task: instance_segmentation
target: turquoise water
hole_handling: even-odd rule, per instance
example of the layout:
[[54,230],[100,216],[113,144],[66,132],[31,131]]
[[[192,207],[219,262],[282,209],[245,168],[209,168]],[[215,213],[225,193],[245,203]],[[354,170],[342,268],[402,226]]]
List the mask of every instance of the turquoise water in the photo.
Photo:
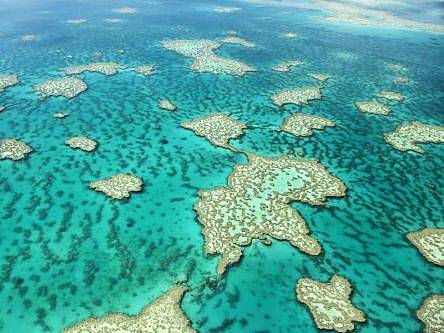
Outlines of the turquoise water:
[[[296,280],[306,276],[326,282],[334,273],[348,278],[354,287],[353,303],[367,314],[367,323],[357,325],[357,332],[419,332],[422,327],[414,313],[429,293],[443,293],[444,277],[440,267],[427,263],[404,235],[427,226],[444,227],[443,145],[426,145],[426,155],[398,152],[383,141],[383,134],[405,121],[416,120],[444,126],[443,37],[431,33],[319,23],[310,16],[321,12],[306,9],[225,1],[224,5],[244,8],[235,14],[215,14],[209,8],[214,2],[194,1],[91,1],[27,1],[21,4],[0,0],[0,74],[18,74],[21,83],[0,94],[0,104],[8,107],[0,116],[0,138],[12,137],[26,142],[36,150],[21,162],[0,161],[0,332],[55,332],[85,318],[115,312],[136,313],[179,281],[187,280],[190,287],[182,305],[194,328],[202,332],[317,332],[307,308],[295,299]],[[294,203],[316,239],[322,244],[324,251],[318,258],[303,254],[287,243],[275,241],[268,247],[257,241],[245,249],[242,263],[231,268],[221,280],[216,281],[217,258],[204,255],[204,242],[193,206],[198,199],[197,191],[224,185],[235,164],[247,162],[244,156],[215,146],[179,126],[181,122],[222,111],[249,125],[243,137],[232,142],[235,147],[267,156],[277,156],[292,151],[305,151],[305,158],[319,159],[333,175],[343,180],[348,189],[346,198],[329,199],[326,208]],[[241,37],[259,46],[248,49],[238,45],[222,45],[217,54],[242,61],[260,70],[242,77],[197,73],[188,70],[189,59],[161,48],[160,41],[167,39],[223,38],[227,30],[239,31]],[[99,61],[115,61],[127,66],[156,65],[156,75],[146,77],[127,70],[110,77],[95,73],[81,74],[90,89],[72,100],[53,97],[41,102],[32,90],[32,85],[47,79],[62,77],[59,68]],[[133,195],[129,201],[117,202],[87,188],[88,183],[121,172],[133,173],[145,181],[144,191]],[[276,108],[268,97],[280,89],[316,86],[319,82],[305,76],[308,72],[333,75],[322,91],[324,97],[303,107],[291,106]],[[318,131],[312,137],[298,138],[275,130],[289,114],[299,112],[320,115],[333,120],[337,126]],[[368,99],[383,90],[397,91],[407,96],[403,104],[392,103],[392,115],[384,117],[360,113],[352,103]],[[91,154],[67,148],[62,142],[73,135],[86,135],[100,142],[98,150]],[[270,70],[273,65],[291,60],[305,61],[306,65],[285,74]],[[157,102],[165,97],[173,101],[179,109],[174,113],[158,109]],[[115,14],[111,9],[126,6],[139,8],[135,15]],[[396,73],[387,68],[387,64],[400,64],[410,69],[405,73]],[[394,84],[392,78],[405,75],[412,80],[408,85]],[[288,32],[300,33],[305,38],[289,40],[281,36]],[[88,19],[88,24],[68,25],[66,19]],[[39,40],[25,43],[20,40],[23,35],[39,35]],[[62,120],[51,117],[56,111],[71,114]],[[124,18],[122,23],[108,24],[104,18]],[[102,58],[91,56],[92,51],[104,54]]]

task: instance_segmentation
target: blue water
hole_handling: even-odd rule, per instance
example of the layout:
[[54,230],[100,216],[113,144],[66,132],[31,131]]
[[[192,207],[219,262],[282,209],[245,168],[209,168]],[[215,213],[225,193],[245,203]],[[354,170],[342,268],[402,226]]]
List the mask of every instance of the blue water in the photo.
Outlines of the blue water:
[[[0,116],[0,138],[12,137],[27,142],[35,151],[22,161],[0,160],[0,332],[56,332],[85,318],[115,312],[136,313],[179,281],[187,280],[190,287],[182,305],[194,328],[202,332],[317,332],[308,308],[296,301],[295,284],[303,276],[327,282],[334,273],[348,278],[353,286],[352,303],[367,314],[367,323],[357,325],[357,332],[419,332],[422,327],[414,312],[428,295],[443,292],[444,278],[443,269],[426,261],[405,237],[407,232],[429,227],[444,227],[443,145],[426,145],[427,154],[398,152],[383,141],[383,133],[393,130],[400,123],[413,120],[444,126],[443,37],[433,33],[321,23],[311,16],[322,13],[315,10],[229,1],[222,4],[244,8],[232,14],[214,14],[209,7],[220,3],[200,1],[24,1],[0,0],[0,74],[18,74],[21,83],[0,94],[0,104],[8,107]],[[305,151],[305,158],[318,159],[335,176],[343,180],[348,189],[346,198],[329,199],[325,208],[294,203],[325,251],[314,258],[281,241],[268,247],[257,241],[244,250],[243,262],[231,268],[221,280],[215,280],[218,258],[204,255],[204,240],[193,207],[198,200],[197,191],[224,185],[234,165],[247,162],[244,156],[213,145],[179,126],[181,122],[222,111],[250,126],[233,146],[267,156],[277,156],[291,151]],[[188,67],[191,60],[162,48],[160,41],[167,39],[223,38],[227,30],[239,31],[241,37],[259,46],[248,49],[238,45],[222,45],[217,54],[242,61],[260,70],[242,77],[191,72]],[[31,86],[45,80],[64,76],[58,69],[71,65],[82,65],[98,61],[113,61],[127,66],[156,65],[156,75],[146,77],[127,70],[110,77],[95,73],[81,74],[90,89],[73,99],[51,98],[40,102]],[[122,172],[133,173],[145,181],[144,191],[121,203],[88,189],[88,183]],[[268,97],[280,89],[316,86],[319,82],[305,76],[308,72],[333,75],[322,91],[324,97],[305,106],[275,107]],[[298,138],[275,130],[289,114],[300,112],[319,115],[332,119],[337,126],[318,131],[312,137]],[[382,90],[398,91],[407,97],[401,104],[392,103],[392,115],[385,117],[360,113],[354,106],[355,101],[367,100]],[[98,150],[91,154],[67,148],[62,142],[75,135],[87,135],[100,143]],[[291,60],[305,61],[306,65],[285,74],[270,70],[273,65]],[[158,109],[157,102],[165,97],[173,101],[179,109],[174,113]],[[114,14],[111,9],[125,6],[138,8],[134,15]],[[409,71],[397,74],[386,67],[390,64],[404,65]],[[410,84],[395,84],[392,78],[405,75],[411,79]],[[304,38],[290,40],[281,37],[288,32],[300,33]],[[88,24],[66,25],[67,19],[88,19]],[[39,35],[38,41],[21,42],[22,35]],[[105,23],[104,18],[123,18],[120,24]],[[62,120],[51,117],[56,112],[71,114]],[[92,52],[103,53],[99,59]]]

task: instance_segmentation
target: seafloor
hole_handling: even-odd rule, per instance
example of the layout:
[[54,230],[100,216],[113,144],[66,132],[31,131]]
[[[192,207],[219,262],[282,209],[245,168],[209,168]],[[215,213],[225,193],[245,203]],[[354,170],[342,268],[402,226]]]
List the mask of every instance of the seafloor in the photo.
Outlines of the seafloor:
[[[85,318],[116,312],[134,314],[172,287],[177,280],[187,281],[190,288],[181,306],[195,329],[204,332],[314,332],[318,331],[306,306],[296,301],[295,284],[302,276],[326,282],[334,273],[345,277],[354,285],[353,304],[366,313],[367,323],[357,325],[357,332],[418,332],[423,328],[414,313],[431,293],[443,293],[444,277],[441,267],[428,263],[406,238],[406,233],[429,227],[443,227],[444,151],[442,145],[428,144],[425,154],[398,151],[385,142],[382,134],[391,131],[400,123],[414,120],[444,126],[443,35],[424,32],[321,23],[312,17],[322,12],[298,7],[271,6],[240,2],[223,2],[228,6],[243,7],[238,13],[214,13],[209,6],[221,4],[199,1],[20,1],[0,0],[0,74],[17,74],[21,83],[0,93],[0,105],[8,106],[0,115],[0,138],[15,138],[29,144],[35,150],[22,161],[0,160],[0,332],[56,332]],[[233,146],[269,157],[303,150],[306,158],[319,159],[329,172],[346,183],[347,196],[329,200],[326,208],[294,203],[314,236],[324,246],[322,255],[314,257],[304,254],[286,242],[275,241],[268,247],[257,241],[245,249],[242,262],[230,268],[222,279],[216,280],[217,257],[205,256],[203,236],[193,208],[199,190],[224,185],[235,164],[247,162],[245,156],[219,147],[179,126],[183,122],[221,111],[249,125],[243,137],[232,141]],[[177,39],[222,39],[229,30],[239,31],[239,36],[258,45],[255,49],[227,43],[217,50],[217,54],[242,61],[259,70],[240,77],[190,71],[190,59],[164,49],[159,42]],[[39,100],[32,86],[48,79],[64,77],[61,68],[101,61],[113,61],[129,67],[155,65],[155,74],[149,77],[127,70],[112,76],[86,72],[80,75],[90,88],[70,101],[61,97]],[[133,193],[130,200],[116,201],[88,188],[88,183],[123,172],[136,175],[144,180],[143,193]],[[276,107],[268,97],[281,89],[310,87],[321,84],[306,73],[321,73],[333,76],[324,85],[322,100],[313,100],[306,106]],[[323,116],[336,123],[310,137],[296,137],[276,130],[287,116],[299,112]],[[398,91],[406,97],[402,103],[389,103],[393,112],[387,117],[361,113],[353,103],[369,100],[381,91]],[[87,153],[67,147],[63,142],[76,135],[88,136],[100,144],[95,152]],[[286,73],[271,70],[274,65],[296,59],[306,64]],[[174,113],[157,108],[160,99],[170,99],[178,108]],[[114,14],[111,9],[126,6],[138,8],[136,14]],[[401,73],[390,70],[390,64],[400,64],[409,70]],[[392,81],[395,76],[409,76],[410,83],[402,84]],[[66,24],[68,19],[87,19],[87,24]],[[24,35],[37,35],[37,41],[21,41]],[[304,37],[289,39],[283,36],[291,31]],[[66,119],[52,118],[54,113],[70,113]],[[121,23],[106,23],[105,18],[123,18]]]

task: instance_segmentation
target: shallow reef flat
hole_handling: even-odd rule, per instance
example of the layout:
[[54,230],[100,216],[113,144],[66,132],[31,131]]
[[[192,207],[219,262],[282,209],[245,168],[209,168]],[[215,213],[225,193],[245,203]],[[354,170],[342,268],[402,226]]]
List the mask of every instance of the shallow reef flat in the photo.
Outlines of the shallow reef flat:
[[213,9],[214,12],[219,13],[231,13],[236,12],[241,10],[243,8],[238,7],[220,6],[214,6]]
[[322,97],[321,92],[321,88],[317,87],[309,87],[311,88],[293,89],[289,89],[280,91],[272,95],[270,98],[275,105],[282,106],[286,104],[294,104],[299,105],[308,104],[309,100],[321,99]]
[[127,333],[131,332],[146,333],[175,332],[173,333],[194,333],[196,331],[190,327],[190,323],[180,306],[185,290],[184,288],[176,286],[147,306],[138,315],[130,316],[122,313],[112,314],[99,318],[92,317],[71,327],[64,329],[62,333]]
[[320,116],[316,116],[307,114],[297,113],[299,114],[294,114],[286,118],[282,126],[280,126],[279,130],[297,136],[309,136],[313,135],[312,129],[316,129],[321,130],[327,126],[335,126],[334,122],[326,118]]
[[6,108],[5,106],[0,105],[0,112],[4,111]]
[[356,102],[355,104],[356,106],[361,112],[374,114],[381,115],[388,115],[391,111],[391,109],[386,105],[382,103],[376,102]]
[[333,1],[317,0],[313,4],[327,11],[333,15],[323,17],[322,20],[349,24],[376,26],[382,26],[426,31],[444,34],[444,25],[440,24],[420,22],[395,16],[387,11],[374,9],[370,9],[365,7],[348,3]]
[[65,141],[65,144],[74,149],[78,149],[82,150],[86,152],[91,152],[95,150],[97,146],[97,142],[85,136],[75,136]]
[[389,100],[393,100],[397,102],[401,102],[406,98],[402,94],[394,92],[388,91],[383,91],[376,96],[379,98],[381,98]]
[[88,89],[88,87],[84,81],[78,78],[67,77],[69,78],[64,78],[52,80],[48,80],[34,86],[34,89],[42,94],[41,98],[44,99],[51,96],[62,96],[69,99],[73,98],[80,94]]
[[444,143],[444,127],[425,124],[415,121],[414,122],[399,125],[393,132],[385,133],[384,136],[385,141],[391,145],[396,149],[402,151],[414,151],[420,153],[425,153],[425,150],[418,146],[417,143]]
[[120,7],[122,8],[117,8],[113,9],[113,12],[121,14],[133,14],[137,12],[137,9],[132,7]]
[[426,228],[422,230],[417,232],[411,232],[406,235],[408,239],[420,252],[428,261],[437,265],[444,267],[444,229],[440,228]]
[[130,197],[131,192],[140,192],[142,189],[143,181],[136,176],[122,173],[110,177],[106,179],[90,183],[89,186],[90,188],[103,193],[112,198],[116,200],[120,200]]
[[229,141],[243,135],[243,131],[247,126],[247,125],[222,113],[217,113],[193,120],[189,122],[185,122],[180,125],[183,127],[192,130],[196,135],[204,137],[214,145],[234,150],[229,144]]
[[409,81],[410,80],[406,77],[395,77],[393,80],[394,82],[399,83],[408,83]]
[[227,74],[237,76],[241,76],[257,70],[239,61],[221,57],[217,55],[214,51],[222,45],[217,42],[209,40],[176,40],[174,41],[163,41],[162,44],[164,48],[185,56],[193,58],[194,62],[190,66],[191,69],[197,72],[206,72],[218,74]]
[[117,63],[109,62],[98,62],[96,63],[92,63],[88,65],[67,67],[62,69],[66,75],[80,74],[86,71],[93,72],[97,72],[108,76],[117,74],[119,69],[123,69],[127,68]]
[[79,24],[83,24],[89,22],[85,19],[69,19],[71,20],[67,20],[66,23],[71,24],[75,24],[73,25]]
[[0,75],[0,92],[2,92],[7,88],[11,86],[13,86],[19,83],[19,81],[17,77],[17,75]]
[[304,65],[304,63],[300,61],[289,61],[287,62],[278,64],[271,68],[275,71],[285,72],[289,72],[291,71],[291,67],[296,67]]
[[33,151],[33,149],[25,143],[21,141],[14,139],[0,139],[0,160],[6,159],[10,159],[16,161],[25,158],[25,156]]
[[284,36],[285,37],[290,39],[301,38],[303,37],[301,35],[296,33],[291,33],[291,32],[289,33],[285,33]]
[[269,243],[267,236],[280,240],[286,240],[303,252],[313,255],[318,255],[321,251],[321,247],[315,238],[311,237],[305,221],[288,203],[295,201],[303,202],[312,205],[323,205],[327,197],[340,197],[345,195],[346,188],[342,181],[328,173],[326,169],[319,163],[313,160],[303,160],[285,156],[270,158],[248,154],[249,160],[248,164],[236,165],[228,180],[228,186],[199,191],[200,200],[195,205],[199,221],[204,227],[202,231],[205,239],[205,251],[209,254],[218,254],[222,256],[218,263],[217,274],[222,275],[227,267],[239,261],[242,255],[242,248],[249,245],[254,238]]
[[296,289],[297,299],[302,303],[306,304],[314,318],[316,324],[319,329],[326,330],[334,330],[338,332],[345,332],[355,330],[354,321],[359,322],[366,322],[364,313],[353,305],[349,299],[352,291],[352,286],[348,280],[335,274],[330,280],[330,282],[324,283],[313,280],[309,278],[302,278],[297,283]]
[[444,332],[444,315],[443,317],[444,309],[444,295],[439,294],[435,294],[428,297],[421,306],[416,313],[419,320],[423,322],[425,326],[424,333],[440,333]]
[[253,43],[249,42],[242,38],[236,37],[227,37],[220,40],[221,43],[236,44],[238,44],[248,48],[253,48],[257,46]]

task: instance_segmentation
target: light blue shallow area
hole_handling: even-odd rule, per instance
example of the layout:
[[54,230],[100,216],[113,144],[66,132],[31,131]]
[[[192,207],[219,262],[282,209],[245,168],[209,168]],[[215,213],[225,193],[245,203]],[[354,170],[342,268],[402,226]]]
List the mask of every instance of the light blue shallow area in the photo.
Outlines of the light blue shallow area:
[[[429,294],[444,292],[443,269],[426,261],[406,238],[406,233],[428,227],[444,227],[443,145],[424,144],[427,154],[398,152],[385,142],[382,134],[411,119],[444,127],[443,36],[424,32],[321,23],[316,17],[322,12],[309,9],[238,2],[223,2],[228,6],[243,7],[238,13],[216,14],[210,8],[221,3],[198,1],[21,1],[0,0],[0,74],[18,74],[21,83],[0,93],[0,104],[8,107],[0,115],[0,138],[15,138],[27,142],[35,151],[22,161],[0,160],[0,333],[56,332],[85,318],[117,312],[135,314],[178,281],[187,281],[190,288],[181,305],[195,328],[201,332],[318,332],[308,309],[296,300],[295,287],[298,278],[307,277],[326,282],[334,273],[346,277],[354,287],[352,302],[367,314],[367,323],[357,325],[357,332],[418,332],[423,327],[414,313]],[[232,145],[267,157],[302,151],[307,159],[317,159],[347,186],[346,198],[329,199],[325,208],[293,203],[324,250],[320,256],[310,257],[285,242],[274,241],[270,247],[257,242],[246,248],[241,263],[229,269],[227,274],[217,281],[216,271],[218,258],[205,255],[203,236],[193,208],[199,190],[225,185],[234,165],[247,162],[245,156],[211,145],[208,141],[180,127],[179,123],[221,111],[249,125],[244,135]],[[227,36],[229,30],[239,31],[239,36],[258,45],[254,49],[226,43],[216,53],[242,61],[260,70],[242,77],[192,72],[188,67],[190,60],[160,46],[162,40],[206,38],[216,40]],[[156,75],[145,77],[128,69],[110,77],[93,72],[79,75],[90,88],[74,99],[52,98],[41,102],[31,86],[45,80],[63,77],[62,67],[112,60],[130,68],[141,65],[156,65]],[[145,181],[144,191],[120,203],[87,188],[89,183],[122,172],[135,174]],[[293,105],[277,108],[268,97],[280,89],[319,86],[319,82],[305,75],[309,73],[329,74],[333,77],[323,85],[323,98],[300,108]],[[303,139],[275,130],[285,118],[296,111],[331,118],[336,124]],[[360,113],[353,104],[357,101],[378,100],[373,97],[383,90],[398,91],[407,97],[403,103],[390,103],[393,112],[387,117]],[[90,154],[68,148],[63,142],[74,135],[86,135],[100,142],[97,150]],[[270,70],[273,65],[290,60],[300,60],[306,63],[287,74]],[[178,106],[176,113],[158,109],[157,102],[165,97]],[[133,6],[139,10],[134,15],[112,13],[113,7]],[[387,68],[391,63],[405,66],[409,71],[400,73]],[[67,19],[87,19],[89,23],[78,25],[65,24]],[[409,76],[410,84],[393,83],[396,76]],[[38,41],[22,42],[22,35],[38,35]],[[282,36],[291,31],[304,37],[290,40]],[[124,22],[113,24],[104,22],[104,18],[122,18]],[[70,113],[64,120],[51,117],[55,112]],[[411,17],[413,3],[409,5],[406,17]],[[104,54],[99,59],[93,52]]]

